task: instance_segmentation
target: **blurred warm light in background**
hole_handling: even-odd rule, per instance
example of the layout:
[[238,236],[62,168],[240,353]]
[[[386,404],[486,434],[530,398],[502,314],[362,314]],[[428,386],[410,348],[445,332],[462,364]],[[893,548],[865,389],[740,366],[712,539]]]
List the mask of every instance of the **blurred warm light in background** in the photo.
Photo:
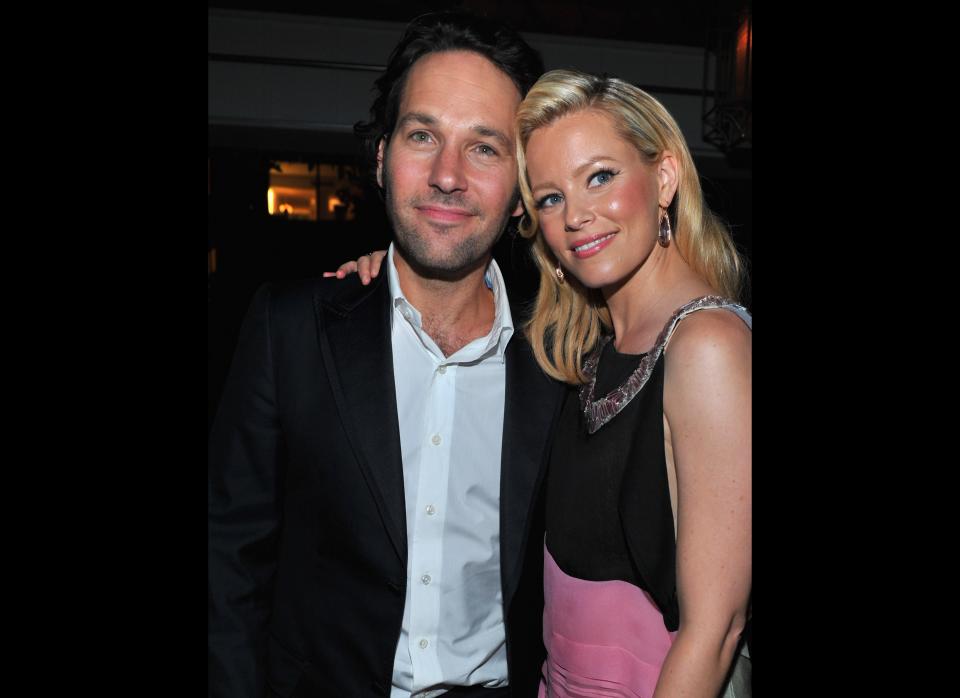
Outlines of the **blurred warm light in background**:
[[[268,213],[273,216],[313,221],[353,220],[356,214],[351,199],[356,188],[357,173],[349,166],[326,163],[311,163],[283,161],[272,163],[269,175],[269,187],[267,191]],[[325,205],[318,207],[318,201],[323,201]]]
[[750,98],[752,94],[752,16],[748,13],[743,16],[738,28],[735,51],[736,57],[736,97],[741,98]]

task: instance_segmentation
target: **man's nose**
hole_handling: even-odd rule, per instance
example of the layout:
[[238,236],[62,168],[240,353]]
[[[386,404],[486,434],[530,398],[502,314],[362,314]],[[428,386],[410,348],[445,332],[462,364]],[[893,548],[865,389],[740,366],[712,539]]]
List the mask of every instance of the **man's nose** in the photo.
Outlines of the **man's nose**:
[[444,145],[439,150],[431,168],[429,185],[445,193],[450,193],[466,190],[467,186],[464,168],[465,163],[459,150],[449,145]]

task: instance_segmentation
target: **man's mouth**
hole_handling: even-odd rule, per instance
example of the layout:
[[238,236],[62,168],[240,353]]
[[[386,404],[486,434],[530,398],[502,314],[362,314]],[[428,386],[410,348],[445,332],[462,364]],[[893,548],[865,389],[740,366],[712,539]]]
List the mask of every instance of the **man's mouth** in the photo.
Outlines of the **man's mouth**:
[[475,214],[467,209],[452,207],[447,207],[432,205],[426,206],[416,206],[417,210],[429,219],[441,222],[448,222],[452,223],[461,222]]

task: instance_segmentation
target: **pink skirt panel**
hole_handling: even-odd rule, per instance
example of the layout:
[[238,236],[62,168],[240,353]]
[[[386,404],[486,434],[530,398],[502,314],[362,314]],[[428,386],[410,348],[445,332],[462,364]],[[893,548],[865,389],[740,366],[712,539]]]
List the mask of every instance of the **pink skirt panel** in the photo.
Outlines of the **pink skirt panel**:
[[676,634],[666,630],[661,613],[645,591],[625,581],[590,581],[571,577],[560,569],[544,545],[544,586],[545,602],[543,637],[548,655],[543,667],[539,698],[611,697],[624,698],[650,698],[655,688],[663,662]]

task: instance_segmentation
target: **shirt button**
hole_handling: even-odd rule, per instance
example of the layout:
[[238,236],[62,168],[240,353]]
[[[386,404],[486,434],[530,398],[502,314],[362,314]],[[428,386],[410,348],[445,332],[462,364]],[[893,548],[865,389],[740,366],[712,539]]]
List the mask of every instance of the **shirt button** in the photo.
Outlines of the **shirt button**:
[[425,585],[429,585],[431,583],[432,579],[430,575],[428,574],[424,574],[421,578],[421,582]]
[[420,648],[423,649],[427,648],[427,647],[429,643],[427,639],[420,639],[419,644]]
[[447,369],[446,365],[442,365],[438,367],[437,372],[441,374],[445,374]]
[[431,516],[435,514],[436,510],[434,506],[432,505],[427,505],[425,509],[427,514]]
[[442,440],[440,435],[438,434],[434,434],[431,440],[434,445],[438,445],[440,444]]

